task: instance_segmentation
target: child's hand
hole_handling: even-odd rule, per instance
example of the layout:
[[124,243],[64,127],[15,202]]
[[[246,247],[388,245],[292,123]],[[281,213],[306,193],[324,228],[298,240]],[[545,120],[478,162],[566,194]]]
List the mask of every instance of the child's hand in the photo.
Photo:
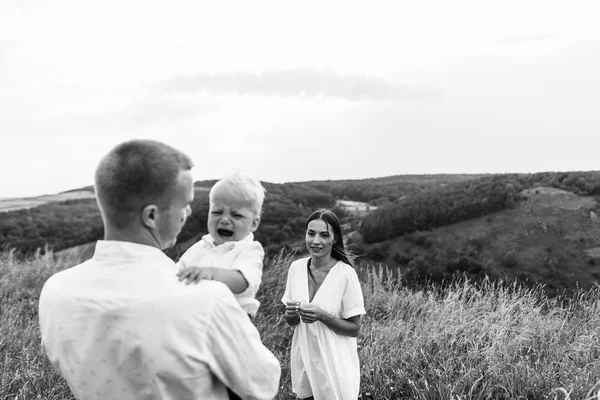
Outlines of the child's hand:
[[179,281],[186,280],[186,285],[189,285],[191,283],[197,283],[204,279],[209,280],[213,280],[213,272],[211,267],[187,267],[177,273]]

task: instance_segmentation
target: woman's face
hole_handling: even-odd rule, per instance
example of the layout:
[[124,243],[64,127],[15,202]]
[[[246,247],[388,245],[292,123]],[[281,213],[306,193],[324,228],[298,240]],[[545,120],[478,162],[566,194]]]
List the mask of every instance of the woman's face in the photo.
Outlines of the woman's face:
[[318,219],[317,220],[313,220],[308,223],[305,238],[306,246],[311,256],[318,258],[331,255],[334,239],[333,234],[325,221]]

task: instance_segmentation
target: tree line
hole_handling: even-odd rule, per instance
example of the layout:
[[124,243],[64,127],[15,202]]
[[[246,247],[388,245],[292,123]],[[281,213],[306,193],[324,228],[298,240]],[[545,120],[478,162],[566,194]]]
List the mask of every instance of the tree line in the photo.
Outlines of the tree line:
[[424,190],[441,185],[449,185],[474,179],[484,176],[480,174],[468,175],[464,174],[432,174],[430,175],[399,175],[386,177],[355,180],[336,180],[314,181],[301,182],[302,184],[314,187],[323,192],[330,193],[335,199],[345,199],[370,203],[372,205],[378,205],[390,203],[402,197],[418,193]]
[[[80,199],[45,204],[34,208],[11,211],[0,214],[0,249],[14,249],[18,254],[27,255],[41,249],[49,248],[56,251],[102,239],[104,232],[100,213],[95,199]],[[263,183],[267,191],[263,210],[262,221],[255,237],[273,253],[287,241],[301,239],[304,234],[304,221],[315,208],[334,208],[335,200],[331,194],[322,192],[314,187],[294,183],[280,184]],[[194,239],[199,239],[205,232],[209,206],[208,190],[216,181],[201,181],[195,184],[196,195],[191,207],[193,211],[178,237],[178,242],[184,242]]]
[[593,171],[589,172],[550,172],[530,174],[502,174],[486,176],[441,187],[436,186],[398,199],[381,207],[364,217],[360,229],[364,243],[380,242],[412,232],[426,230],[479,217],[514,206],[519,199],[519,192],[524,189],[540,186],[554,187],[583,195],[600,196],[600,172]]
[[38,249],[48,247],[56,250],[60,250],[92,241],[97,240],[103,236],[103,227],[100,213],[94,199],[79,199],[45,204],[34,208],[11,211],[0,214],[0,249],[14,249],[19,254],[28,254],[34,252]]
[[[462,221],[492,213],[514,205],[523,189],[538,186],[548,186],[571,191],[579,194],[600,196],[600,171],[585,172],[550,172],[530,174],[469,175],[412,175],[360,180],[332,181],[318,181],[278,184],[262,182],[267,190],[261,224],[255,235],[269,253],[275,252],[288,242],[303,240],[305,219],[313,211],[320,207],[334,208],[336,198],[370,202],[380,207],[363,218],[359,228],[364,243],[376,243],[412,232],[425,230]],[[0,249],[14,249],[21,254],[28,254],[46,246],[56,251],[97,240],[103,237],[102,221],[94,199],[82,199],[47,204],[29,209],[0,213]],[[177,239],[179,243],[198,239],[206,230],[208,207],[208,190],[217,181],[208,180],[195,183],[197,195],[192,205],[192,213]],[[342,218],[343,210],[335,209]]]

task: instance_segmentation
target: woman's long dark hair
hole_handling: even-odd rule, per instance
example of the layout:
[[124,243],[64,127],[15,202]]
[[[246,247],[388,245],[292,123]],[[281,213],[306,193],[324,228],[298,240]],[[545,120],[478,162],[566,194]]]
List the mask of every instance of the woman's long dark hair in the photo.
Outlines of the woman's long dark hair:
[[319,209],[312,213],[308,218],[305,225],[305,230],[307,229],[310,222],[314,220],[323,220],[332,230],[334,241],[332,245],[332,249],[331,256],[335,259],[343,262],[354,267],[354,258],[344,247],[341,224],[335,213],[327,209]]

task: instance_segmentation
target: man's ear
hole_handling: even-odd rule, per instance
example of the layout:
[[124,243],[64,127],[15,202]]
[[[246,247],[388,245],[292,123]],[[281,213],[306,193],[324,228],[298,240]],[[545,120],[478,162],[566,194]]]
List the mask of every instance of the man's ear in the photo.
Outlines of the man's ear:
[[158,207],[155,205],[146,205],[142,210],[142,221],[145,226],[149,228],[155,228],[156,226],[156,220],[158,211]]
[[250,227],[250,230],[251,232],[255,232],[259,226],[261,221],[261,218],[262,217],[258,216],[254,218]]

